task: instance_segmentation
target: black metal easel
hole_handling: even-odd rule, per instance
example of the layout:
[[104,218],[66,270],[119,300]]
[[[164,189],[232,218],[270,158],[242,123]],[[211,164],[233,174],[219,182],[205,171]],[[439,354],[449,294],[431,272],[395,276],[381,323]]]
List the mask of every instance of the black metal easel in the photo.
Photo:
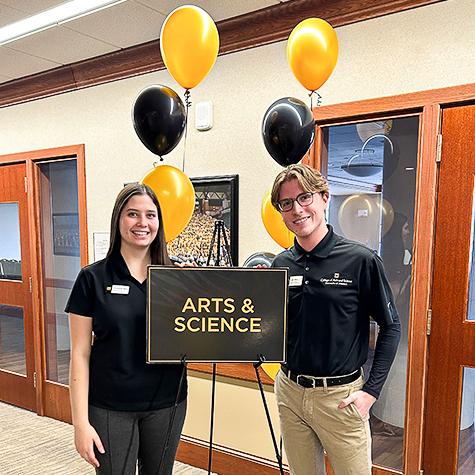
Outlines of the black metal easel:
[[282,459],[282,447],[278,448],[276,439],[272,424],[272,423],[263,387],[259,372],[259,368],[266,360],[263,355],[259,355],[259,361],[253,363],[254,369],[255,367],[256,376],[259,388],[261,394],[262,400],[271,434],[277,462],[279,466],[280,475],[284,474],[283,470]]
[[228,238],[226,233],[225,225],[223,220],[216,220],[214,228],[206,265],[209,266],[215,250],[215,242],[216,244],[216,250],[214,264],[216,266],[220,266],[221,260],[225,260],[226,266],[233,267],[233,264],[230,249]]
[[159,465],[157,472],[157,475],[160,475],[162,467],[169,445],[173,424],[176,414],[177,407],[179,403],[178,401],[181,393],[181,391],[185,377],[187,365],[186,360],[186,356],[183,356],[181,362],[183,366],[182,372],[179,383],[177,394],[174,405],[172,409],[168,426],[165,445],[162,453]]
[[[223,220],[216,220],[213,232],[213,234],[209,250],[206,265],[209,266],[215,249],[215,242],[216,244],[216,250],[214,264],[215,266],[219,266],[222,258],[225,260],[228,267],[233,267],[233,264],[228,240],[225,227]],[[215,400],[216,376],[216,363],[212,363],[212,387],[211,406],[209,446],[208,471],[208,475],[211,475],[212,459],[212,448],[213,442],[214,422]],[[223,253],[223,249],[222,240],[224,243],[224,247],[225,253]]]
[[[228,267],[233,267],[233,264],[228,240],[223,220],[216,220],[207,260],[207,266],[211,263],[216,242],[216,253],[215,266],[220,266],[221,259],[225,259]],[[264,355],[259,355],[259,360],[253,364],[255,369],[257,380],[263,403],[273,443],[277,462],[279,466],[280,474],[283,475],[282,456],[282,450],[279,451],[268,408],[263,387],[258,369],[265,360]],[[210,427],[209,453],[208,464],[208,475],[211,475],[212,459],[212,451],[214,423],[215,394],[216,380],[216,363],[213,363],[211,408]],[[225,243],[223,248],[222,241]]]

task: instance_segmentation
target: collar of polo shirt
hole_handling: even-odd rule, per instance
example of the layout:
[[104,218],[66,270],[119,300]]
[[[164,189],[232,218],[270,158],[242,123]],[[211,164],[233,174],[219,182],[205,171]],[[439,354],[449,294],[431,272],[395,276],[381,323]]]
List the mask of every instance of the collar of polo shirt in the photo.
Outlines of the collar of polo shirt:
[[112,252],[111,259],[109,259],[108,264],[115,274],[120,278],[128,279],[132,278],[131,274],[123,257],[119,250],[117,250]]
[[300,246],[296,239],[292,250],[297,260],[303,259],[306,255],[310,255],[321,258],[327,258],[330,253],[334,247],[338,237],[334,234],[333,227],[327,223],[328,232],[324,237],[311,251],[307,251]]

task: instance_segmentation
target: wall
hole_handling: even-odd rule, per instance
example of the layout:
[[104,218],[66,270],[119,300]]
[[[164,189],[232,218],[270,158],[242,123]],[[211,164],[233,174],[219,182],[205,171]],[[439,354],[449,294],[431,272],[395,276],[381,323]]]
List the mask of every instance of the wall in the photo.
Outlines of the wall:
[[[306,92],[293,77],[286,63],[285,42],[220,57],[207,79],[192,92],[192,101],[212,100],[214,104],[215,127],[207,132],[189,131],[186,152],[186,174],[195,176],[239,173],[240,179],[240,261],[256,251],[278,252],[278,248],[266,234],[260,219],[260,202],[280,168],[266,153],[260,134],[261,121],[267,107],[279,97],[294,96],[308,102]],[[475,3],[471,0],[452,0],[445,2],[336,29],[340,44],[340,58],[334,73],[320,91],[324,105],[475,82],[475,50],[472,45],[475,34]],[[89,243],[92,257],[92,232],[106,231],[114,197],[124,182],[139,180],[153,164],[154,156],[143,147],[133,131],[130,117],[132,104],[141,89],[151,84],[162,83],[182,92],[165,71],[120,81],[0,110],[0,154],[82,143],[86,144],[86,159]],[[216,443],[272,459],[273,451],[258,392],[251,387],[224,379],[217,384]],[[208,379],[193,376],[190,380],[190,404],[184,434],[205,439],[208,435],[209,384]],[[181,167],[183,143],[166,158],[166,163]],[[268,393],[273,419],[277,421],[274,397]]]

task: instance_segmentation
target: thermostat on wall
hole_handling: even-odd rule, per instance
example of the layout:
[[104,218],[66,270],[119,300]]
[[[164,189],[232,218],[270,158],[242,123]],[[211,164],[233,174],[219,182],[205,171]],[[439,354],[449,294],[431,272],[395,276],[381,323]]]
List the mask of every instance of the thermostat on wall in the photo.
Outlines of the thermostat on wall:
[[213,125],[213,109],[211,101],[206,101],[204,102],[200,102],[196,104],[195,111],[195,126],[197,130],[203,131],[211,129]]

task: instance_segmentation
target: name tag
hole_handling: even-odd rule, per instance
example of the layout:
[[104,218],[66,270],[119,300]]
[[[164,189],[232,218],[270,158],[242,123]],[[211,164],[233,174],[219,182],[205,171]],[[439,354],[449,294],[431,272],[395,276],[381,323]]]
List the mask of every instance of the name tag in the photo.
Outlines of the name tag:
[[301,276],[291,276],[289,280],[289,286],[293,287],[294,286],[301,286],[303,282],[303,276],[299,275]]
[[111,290],[110,289],[111,294],[115,294],[128,295],[130,287],[129,286],[121,285],[112,285]]

